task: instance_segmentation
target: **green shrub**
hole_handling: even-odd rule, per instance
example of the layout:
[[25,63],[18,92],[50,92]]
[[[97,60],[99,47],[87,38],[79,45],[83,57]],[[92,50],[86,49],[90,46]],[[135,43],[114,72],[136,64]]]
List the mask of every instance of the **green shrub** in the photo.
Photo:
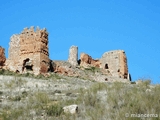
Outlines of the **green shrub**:
[[94,67],[87,67],[89,68],[85,68],[85,70],[90,71],[94,73],[100,71],[100,68]]
[[[159,104],[160,106],[159,100],[160,96],[158,93],[158,91],[151,90],[151,92],[146,92],[146,89],[149,87],[150,81],[143,81],[141,85],[137,86],[130,86],[126,84],[117,83],[113,84],[112,89],[109,90],[107,100],[109,103],[109,112],[113,113],[115,114],[110,114],[110,117],[114,119],[121,118],[125,118],[125,113],[132,114],[136,114],[134,113],[140,114],[144,114],[151,113],[158,114],[160,109]],[[127,120],[133,119],[133,118],[128,118]],[[117,115],[119,116],[116,116]]]
[[0,71],[0,75],[3,75],[5,72],[5,70],[3,69],[1,70]]
[[22,92],[22,97],[24,98],[28,96],[28,93],[25,91]]
[[0,91],[0,95],[4,94],[2,93],[4,92]]
[[35,93],[35,95],[37,102],[41,103],[46,104],[49,102],[49,98],[47,94],[43,92],[39,92]]
[[21,96],[13,96],[15,97],[11,97],[10,100],[15,101],[20,101],[21,100]]
[[0,74],[5,75],[15,75],[16,73],[11,71],[2,69],[1,71],[0,69]]
[[0,120],[1,120],[2,117],[2,120],[18,120],[19,117],[23,115],[24,111],[23,109],[12,109],[9,111],[3,111],[1,115],[0,113]]
[[61,105],[59,104],[56,104],[52,105],[48,107],[47,107],[46,111],[47,115],[52,116],[59,116],[63,113],[63,109]]

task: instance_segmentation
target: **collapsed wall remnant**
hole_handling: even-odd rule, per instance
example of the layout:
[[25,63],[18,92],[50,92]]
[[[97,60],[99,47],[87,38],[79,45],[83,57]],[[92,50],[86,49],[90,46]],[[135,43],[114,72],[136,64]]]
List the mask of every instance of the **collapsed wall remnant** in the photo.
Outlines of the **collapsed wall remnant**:
[[3,68],[4,64],[6,60],[5,53],[5,49],[0,46],[0,69]]
[[34,27],[29,28],[31,29],[25,28],[20,35],[13,35],[11,38],[9,52],[9,57],[6,63],[9,70],[15,71],[19,71],[20,73],[28,71],[32,72],[32,70],[34,74],[44,73],[48,72],[48,71],[50,64],[48,49],[48,32],[44,29],[40,30],[38,26],[36,29],[36,31],[34,31]]
[[87,54],[83,53],[81,53],[80,58],[80,66],[87,67],[91,66],[96,67],[100,67],[100,63],[101,64],[99,60],[96,60],[92,59],[92,57]]
[[59,73],[64,75],[78,77],[76,76],[80,76],[76,73],[75,68],[76,70],[76,66],[72,66],[69,62],[65,61],[54,61],[56,60],[52,61],[52,66],[54,66],[54,71],[55,73]]
[[69,56],[68,61],[71,65],[76,66],[78,65],[78,47],[76,46],[71,46],[69,50]]
[[128,72],[127,59],[124,51],[122,50],[113,50],[115,51],[110,51],[103,54],[101,60],[100,58],[101,65],[100,67],[108,71],[109,69],[109,71],[112,75],[113,76],[122,78],[127,79],[128,79]]

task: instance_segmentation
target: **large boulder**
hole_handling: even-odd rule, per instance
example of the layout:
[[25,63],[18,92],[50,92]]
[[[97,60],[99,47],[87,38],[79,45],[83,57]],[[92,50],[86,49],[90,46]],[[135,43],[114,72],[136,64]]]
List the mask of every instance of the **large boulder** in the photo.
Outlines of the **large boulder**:
[[74,114],[78,112],[78,105],[74,105],[76,104],[72,105],[71,105],[63,107],[64,112],[67,113]]

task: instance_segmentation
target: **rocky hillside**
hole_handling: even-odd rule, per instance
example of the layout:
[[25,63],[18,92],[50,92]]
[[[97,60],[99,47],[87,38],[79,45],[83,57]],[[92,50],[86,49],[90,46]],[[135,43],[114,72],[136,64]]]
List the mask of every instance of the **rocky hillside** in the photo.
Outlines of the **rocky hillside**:
[[[71,77],[57,73],[53,73],[49,76],[45,77],[41,75],[37,76],[28,73],[23,75],[13,73],[8,71],[1,70],[0,73],[0,120],[113,120],[120,119],[125,120],[146,119],[146,116],[137,116],[140,114],[154,114],[154,116],[147,117],[147,119],[160,119],[160,95],[159,93],[160,89],[160,85],[150,85],[150,81],[148,80],[129,83],[115,82],[98,82],[94,80],[87,76],[87,74],[92,74],[97,70],[89,69],[91,70],[84,70],[84,73],[79,73],[84,76],[79,76]],[[131,115],[135,113],[137,115]]]

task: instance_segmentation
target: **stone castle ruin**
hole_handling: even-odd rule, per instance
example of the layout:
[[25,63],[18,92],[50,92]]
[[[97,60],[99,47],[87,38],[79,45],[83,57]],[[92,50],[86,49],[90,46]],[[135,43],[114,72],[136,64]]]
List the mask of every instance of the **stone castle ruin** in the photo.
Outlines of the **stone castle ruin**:
[[44,29],[40,30],[37,26],[36,31],[34,31],[34,27],[29,28],[31,29],[26,28],[20,33],[22,34],[14,35],[11,38],[11,40],[9,46],[9,55],[8,59],[6,63],[7,68],[12,71],[21,72],[19,73],[28,72],[32,72],[35,74],[45,73],[48,72],[50,64],[48,49],[48,32]]
[[[117,50],[106,52],[104,53],[100,59],[93,59],[92,57],[85,53],[81,53],[79,61],[78,58],[78,47],[76,46],[71,46],[69,50],[69,56],[68,61],[62,62],[64,61],[54,61],[49,59],[48,44],[48,33],[46,29],[40,29],[38,26],[35,31],[34,27],[29,27],[31,28],[24,28],[24,30],[19,34],[15,34],[11,36],[9,46],[9,55],[7,61],[4,54],[4,50],[1,46],[0,49],[0,69],[5,69],[16,72],[21,73],[32,73],[36,75],[41,74],[48,73],[49,71],[66,75],[73,76],[82,76],[78,73],[82,73],[81,68],[85,69],[86,68],[92,67],[96,67],[102,70],[104,74],[124,79],[129,79],[130,81],[130,77],[128,71],[127,58],[125,52],[122,50]],[[78,69],[77,73],[75,70],[77,70]]]
[[131,79],[127,77],[129,73],[128,72],[127,59],[124,51],[122,50],[115,50],[113,51],[105,52],[102,56],[101,58],[96,60],[92,59],[92,57],[87,54],[83,53],[81,53],[80,62],[81,60],[80,65],[81,66],[82,66],[86,68],[91,67],[95,67],[102,68],[105,72],[110,74],[111,75],[115,77],[126,79]]

